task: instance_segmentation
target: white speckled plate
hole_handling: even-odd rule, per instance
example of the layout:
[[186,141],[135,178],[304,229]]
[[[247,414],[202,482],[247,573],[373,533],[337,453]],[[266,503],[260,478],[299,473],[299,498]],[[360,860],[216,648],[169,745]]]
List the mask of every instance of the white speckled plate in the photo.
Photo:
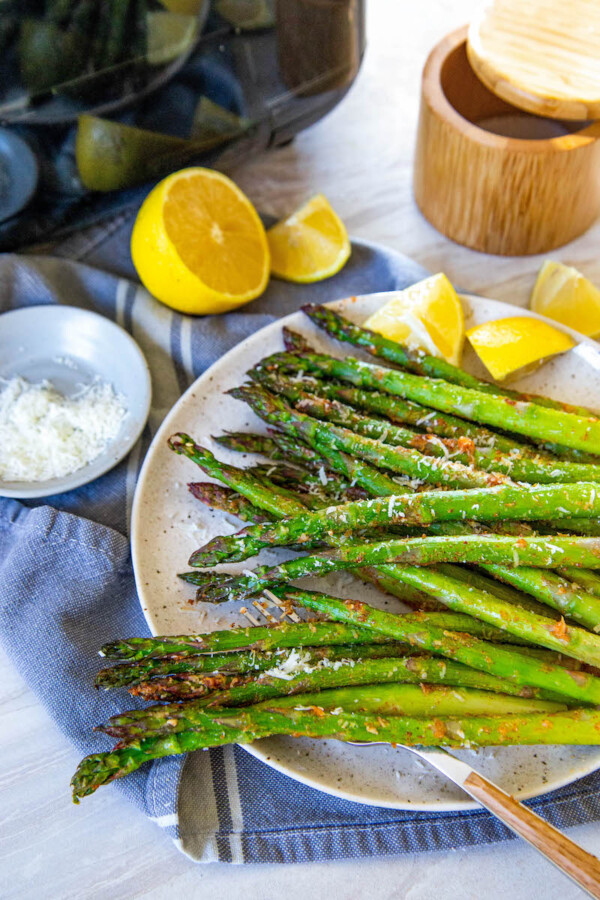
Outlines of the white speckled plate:
[[[263,424],[244,405],[225,395],[224,391],[242,382],[246,371],[264,356],[282,349],[281,327],[285,324],[308,335],[318,346],[342,356],[345,346],[330,342],[300,311],[271,324],[243,341],[209,369],[181,398],[164,421],[149,450],[138,483],[133,507],[132,550],[138,591],[147,621],[154,634],[174,634],[213,630],[241,621],[234,604],[196,606],[188,602],[194,591],[175,576],[186,568],[190,552],[218,533],[236,530],[236,521],[223,513],[212,513],[190,495],[185,482],[205,479],[191,462],[167,449],[167,437],[183,430],[227,459],[240,465],[240,454],[228,453],[210,441],[210,435],[227,430],[264,430]],[[269,765],[299,781],[339,797],[389,808],[439,811],[466,810],[476,806],[463,792],[436,774],[408,752],[387,747],[357,748],[339,742],[277,737],[259,741],[245,749]],[[600,748],[589,747],[524,747],[520,748],[495,748],[457,753],[509,792],[524,799],[560,787],[600,767]],[[572,333],[581,342],[571,351],[551,361],[516,386],[594,408],[600,407],[600,351],[596,343]],[[507,316],[530,313],[499,302],[468,296],[462,298],[469,325]],[[345,575],[329,582],[329,589],[340,596],[362,598],[379,606],[401,609],[400,603]],[[390,298],[388,294],[374,294],[332,304],[359,323]],[[485,374],[471,350],[465,351],[464,368],[481,376]],[[282,558],[281,550],[262,555],[264,562]],[[248,561],[228,568],[237,572],[254,564]]]

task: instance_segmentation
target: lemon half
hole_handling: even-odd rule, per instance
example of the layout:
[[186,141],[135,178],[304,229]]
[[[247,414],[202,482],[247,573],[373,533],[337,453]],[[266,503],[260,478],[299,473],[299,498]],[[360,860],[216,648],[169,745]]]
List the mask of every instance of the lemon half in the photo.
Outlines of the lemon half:
[[150,192],[139,211],[132,231],[131,250],[134,264],[142,282],[155,297],[170,307],[189,314],[213,314],[228,311],[246,303],[263,293],[269,278],[269,250],[263,225],[251,202],[229,178],[213,170],[195,167],[176,172],[162,181]]

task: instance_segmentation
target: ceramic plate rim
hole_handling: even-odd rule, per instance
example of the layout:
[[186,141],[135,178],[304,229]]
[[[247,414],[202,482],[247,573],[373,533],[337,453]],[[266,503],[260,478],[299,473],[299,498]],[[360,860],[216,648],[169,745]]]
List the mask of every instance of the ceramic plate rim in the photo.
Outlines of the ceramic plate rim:
[[[91,462],[70,475],[41,482],[31,482],[32,487],[9,487],[4,485],[26,485],[28,482],[3,482],[0,478],[0,497],[12,499],[38,499],[73,490],[88,484],[110,471],[124,459],[138,440],[146,424],[150,412],[152,396],[151,376],[147,361],[141,349],[135,340],[125,329],[109,318],[91,310],[59,304],[39,304],[8,310],[2,314],[2,319],[6,316],[16,318],[33,310],[47,310],[50,316],[71,316],[76,315],[100,320],[103,327],[110,331],[115,328],[121,338],[125,338],[140,365],[133,377],[143,377],[144,404],[142,412],[134,418],[135,425],[124,439],[117,455],[110,455],[102,462]],[[111,445],[99,457],[100,461]]]
[[[147,451],[137,482],[132,503],[131,522],[131,549],[135,581],[139,600],[143,613],[152,635],[156,634],[150,604],[146,605],[144,598],[144,585],[139,573],[138,561],[141,553],[140,530],[140,518],[141,500],[152,463],[153,450],[161,444],[170,428],[170,422],[192,394],[213,378],[212,373],[216,366],[224,366],[259,336],[278,332],[295,317],[301,314],[301,310],[297,310],[268,324],[245,338],[224,354],[195,380],[168,412],[157,431]],[[418,812],[465,812],[481,808],[479,804],[466,796],[464,800],[420,802],[410,803],[402,801],[371,801],[344,789],[326,785],[268,756],[261,748],[262,741],[251,744],[239,744],[243,749],[275,770],[305,785],[337,798],[376,807]],[[497,308],[501,315],[521,315],[538,319],[572,336],[578,344],[587,344],[600,358],[600,344],[572,329],[522,307],[461,291],[459,295],[472,303],[484,302]],[[589,759],[589,764],[581,763],[574,773],[568,773],[563,777],[558,777],[537,789],[515,791],[514,796],[521,800],[539,797],[573,783],[600,768],[600,747],[597,754]],[[341,311],[354,297],[349,296],[322,304]],[[381,297],[383,302],[398,290],[357,295],[356,299]]]

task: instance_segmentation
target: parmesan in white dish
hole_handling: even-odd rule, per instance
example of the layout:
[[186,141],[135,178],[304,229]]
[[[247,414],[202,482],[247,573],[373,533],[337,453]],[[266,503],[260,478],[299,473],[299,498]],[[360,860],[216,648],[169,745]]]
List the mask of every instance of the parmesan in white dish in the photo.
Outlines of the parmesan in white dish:
[[123,396],[117,395],[111,385],[98,381],[84,387],[75,396],[65,397],[48,380],[34,385],[17,375],[9,380],[0,380],[0,480],[7,481],[40,482],[69,475],[87,465],[99,456],[116,437],[126,413]]

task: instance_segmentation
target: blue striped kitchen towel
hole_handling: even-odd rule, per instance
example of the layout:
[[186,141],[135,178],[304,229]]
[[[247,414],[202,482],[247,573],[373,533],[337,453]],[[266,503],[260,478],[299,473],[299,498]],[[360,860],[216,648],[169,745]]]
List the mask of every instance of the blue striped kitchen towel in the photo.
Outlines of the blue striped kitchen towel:
[[[135,593],[127,536],[128,517],[138,469],[154,433],[168,410],[193,379],[242,338],[308,300],[322,302],[346,295],[403,288],[424,275],[423,269],[400,254],[355,241],[350,262],[338,276],[320,284],[301,287],[273,281],[263,297],[235,313],[201,320],[180,316],[154,301],[135,280],[127,254],[130,215],[112,225],[76,238],[58,250],[63,258],[0,256],[0,311],[36,304],[62,303],[95,310],[124,326],[139,343],[150,365],[153,381],[153,406],[147,429],[129,458],[97,481],[74,492],[28,504],[0,499],[0,636],[15,665],[71,741],[86,755],[107,745],[103,737],[92,732],[93,726],[122,708],[123,698],[93,690],[93,676],[101,664],[96,652],[102,643],[120,637],[148,633]],[[270,769],[238,747],[227,747],[151,763],[115,786],[168,833],[185,853],[198,862],[291,862],[445,849],[506,839],[510,834],[487,813],[415,813],[376,808],[328,796]],[[593,775],[532,803],[554,824],[563,827],[600,818],[600,776]],[[71,772],[64,772],[66,792]]]

